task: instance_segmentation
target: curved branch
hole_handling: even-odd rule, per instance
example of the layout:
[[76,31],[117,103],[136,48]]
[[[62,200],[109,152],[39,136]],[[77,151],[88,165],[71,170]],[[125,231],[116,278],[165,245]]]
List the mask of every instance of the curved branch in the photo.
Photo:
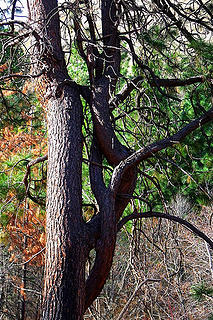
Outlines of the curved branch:
[[[103,155],[111,165],[116,166],[123,160],[129,157],[131,153],[126,146],[121,143],[116,136],[111,122],[110,115],[109,104],[110,96],[109,91],[110,81],[105,76],[96,83],[92,97],[91,106],[94,127],[98,145]],[[135,168],[130,168],[130,170],[124,174],[121,180],[120,179],[119,193],[131,194],[135,187],[136,178],[137,174]],[[116,214],[118,220],[129,201],[129,199],[122,199],[116,198]]]
[[115,213],[113,209],[115,200],[113,199],[111,191],[107,189],[105,193],[102,195],[104,202],[101,207],[102,207],[99,214],[100,220],[100,237],[97,242],[95,248],[96,252],[96,256],[94,265],[92,269],[86,282],[85,310],[89,307],[99,294],[103,287],[109,274],[112,264],[114,252],[116,241],[116,217]]
[[146,71],[148,71],[151,76],[153,81],[149,81],[149,83],[151,82],[152,86],[154,82],[154,84],[157,88],[160,93],[166,97],[175,100],[180,101],[180,99],[174,96],[171,96],[166,93],[163,91],[162,91],[161,87],[157,82],[159,78],[155,75],[154,71],[148,66],[143,63],[140,59],[136,53],[134,49],[134,46],[132,42],[129,38],[122,36],[121,35],[120,39],[126,41],[129,46],[131,53],[133,58],[141,69],[141,70]]
[[[30,33],[35,37],[37,41],[42,41],[42,38],[40,36],[35,30],[33,26],[33,24],[30,24],[20,20],[9,20],[1,22],[0,23],[0,27],[3,26],[9,25],[13,29],[15,25],[19,25],[23,27],[25,29],[29,30]],[[13,35],[12,33],[11,35]],[[28,34],[27,35],[28,37]]]
[[41,204],[39,205],[44,205],[44,203],[39,199],[31,195],[30,191],[29,190],[29,183],[28,178],[30,175],[31,167],[38,163],[43,162],[48,159],[48,155],[46,154],[45,156],[39,157],[34,160],[33,160],[27,164],[27,168],[26,172],[24,176],[23,182],[25,186],[26,190],[26,194],[30,199],[36,203]]
[[141,162],[149,158],[154,156],[156,153],[173,145],[181,142],[185,137],[198,128],[209,122],[213,120],[213,108],[212,108],[199,118],[191,122],[175,134],[167,138],[154,143],[144,148],[142,148],[137,151],[124,160],[120,162],[120,163],[114,170],[111,180],[111,188],[115,194],[117,193],[121,180],[126,171],[133,167],[137,166]]
[[119,93],[109,102],[110,106],[111,109],[115,109],[113,108],[117,106],[117,105],[125,100],[130,94],[133,90],[137,88],[137,84],[143,80],[143,77],[141,76],[137,76],[125,85]]
[[172,87],[185,86],[197,83],[201,83],[205,81],[205,77],[203,76],[196,76],[198,77],[193,77],[185,79],[161,79],[156,77],[155,81],[152,83],[151,84],[152,86],[165,87]]
[[[178,7],[178,6],[173,3],[169,0],[165,0],[168,2],[169,7],[173,8],[173,9],[177,14],[185,19],[185,21],[190,21],[198,24],[201,25],[207,29],[211,31],[213,31],[213,28],[202,20],[204,19],[200,18],[194,18],[190,16],[192,15],[186,14],[185,15],[184,10],[181,11]],[[207,7],[202,4],[203,7],[207,8]],[[211,13],[211,18],[213,17]],[[207,12],[209,13],[209,9]],[[183,9],[182,7],[181,9]]]
[[[151,69],[142,64],[141,65],[142,67],[150,72],[154,80],[150,82],[151,86],[156,87],[172,87],[185,86],[197,83],[201,83],[205,81],[205,77],[201,76],[193,77],[185,79],[163,79],[159,78],[155,75],[154,74]],[[124,101],[135,88],[136,90],[136,85],[143,80],[143,76],[138,76],[133,79],[123,88],[122,89],[110,102],[111,109],[114,109],[117,105],[118,104]]]
[[154,217],[159,218],[164,218],[168,220],[174,221],[179,223],[190,230],[195,234],[207,242],[212,249],[213,249],[213,241],[205,234],[192,224],[189,222],[179,217],[164,213],[158,212],[148,211],[150,212],[140,213],[134,213],[130,215],[125,217],[119,222],[117,227],[117,231],[120,231],[125,224],[129,221],[133,220],[134,219],[150,218]]
[[22,26],[27,29],[32,29],[31,25],[23,21],[19,20],[6,20],[8,21],[0,22],[0,26],[10,25],[14,25],[17,24]]

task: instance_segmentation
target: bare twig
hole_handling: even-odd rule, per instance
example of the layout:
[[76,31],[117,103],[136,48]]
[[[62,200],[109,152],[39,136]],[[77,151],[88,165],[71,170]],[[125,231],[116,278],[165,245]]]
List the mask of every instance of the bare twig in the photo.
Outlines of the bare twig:
[[146,284],[148,282],[158,282],[162,280],[160,279],[147,279],[145,280],[139,284],[137,284],[134,291],[130,297],[126,304],[120,313],[117,319],[115,320],[118,320],[125,319],[123,318],[130,304],[135,296],[142,286]]

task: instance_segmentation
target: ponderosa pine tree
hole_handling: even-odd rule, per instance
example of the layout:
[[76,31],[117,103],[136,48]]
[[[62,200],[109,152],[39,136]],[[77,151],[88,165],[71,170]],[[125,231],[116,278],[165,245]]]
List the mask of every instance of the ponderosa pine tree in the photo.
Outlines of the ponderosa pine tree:
[[[0,80],[19,78],[29,78],[42,97],[47,119],[48,133],[48,155],[35,159],[28,164],[24,181],[27,195],[32,200],[38,202],[38,198],[34,197],[29,186],[30,168],[37,163],[48,160],[46,219],[46,257],[42,320],[81,320],[86,310],[100,293],[109,274],[113,259],[117,232],[130,220],[151,217],[166,218],[183,224],[205,240],[213,248],[213,242],[198,229],[183,219],[158,210],[155,197],[150,198],[150,190],[154,188],[163,196],[158,180],[163,169],[171,180],[176,181],[171,170],[166,171],[167,162],[178,167],[182,165],[181,155],[192,159],[190,153],[183,148],[191,142],[184,143],[186,136],[202,137],[199,143],[201,149],[204,140],[209,143],[209,127],[205,125],[213,120],[213,111],[211,107],[212,77],[212,46],[209,42],[213,19],[211,5],[208,1],[196,1],[180,4],[176,1],[163,0],[141,1],[104,0],[98,2],[91,0],[76,1],[36,0],[29,0],[29,21],[9,19],[2,22],[2,37],[7,37],[6,46],[14,47],[30,36],[31,44],[24,42],[30,61],[30,68],[23,74],[4,74]],[[93,203],[83,201],[82,185],[88,187],[83,180],[82,169],[84,162],[88,165],[89,178]],[[95,249],[95,260],[88,276],[86,277],[85,267],[91,251]],[[148,209],[139,211],[141,206],[132,205],[133,211],[125,210],[132,199],[145,204]],[[84,206],[94,208],[88,220],[84,218]],[[76,80],[80,69],[84,80]],[[78,69],[74,68],[77,59],[79,59]],[[185,166],[182,170],[186,174]]]

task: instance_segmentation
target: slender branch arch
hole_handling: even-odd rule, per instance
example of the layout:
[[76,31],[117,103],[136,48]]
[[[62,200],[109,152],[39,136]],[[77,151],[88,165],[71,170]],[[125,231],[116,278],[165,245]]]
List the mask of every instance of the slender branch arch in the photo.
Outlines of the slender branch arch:
[[117,229],[118,233],[123,227],[126,223],[132,220],[136,220],[146,218],[151,218],[155,217],[158,218],[162,218],[179,223],[191,231],[196,235],[202,239],[207,243],[208,243],[212,250],[213,248],[213,241],[204,233],[192,224],[184,219],[177,216],[171,215],[166,213],[151,211],[147,211],[149,212],[138,213],[134,213],[125,217],[118,223]]

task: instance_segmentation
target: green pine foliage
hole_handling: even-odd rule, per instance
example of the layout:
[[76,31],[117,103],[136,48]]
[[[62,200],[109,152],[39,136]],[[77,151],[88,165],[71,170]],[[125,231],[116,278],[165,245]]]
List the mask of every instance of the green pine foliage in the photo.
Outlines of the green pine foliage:
[[193,298],[199,302],[203,300],[204,299],[208,299],[208,297],[213,297],[213,287],[208,285],[204,282],[202,282],[192,286],[191,289],[190,293]]

